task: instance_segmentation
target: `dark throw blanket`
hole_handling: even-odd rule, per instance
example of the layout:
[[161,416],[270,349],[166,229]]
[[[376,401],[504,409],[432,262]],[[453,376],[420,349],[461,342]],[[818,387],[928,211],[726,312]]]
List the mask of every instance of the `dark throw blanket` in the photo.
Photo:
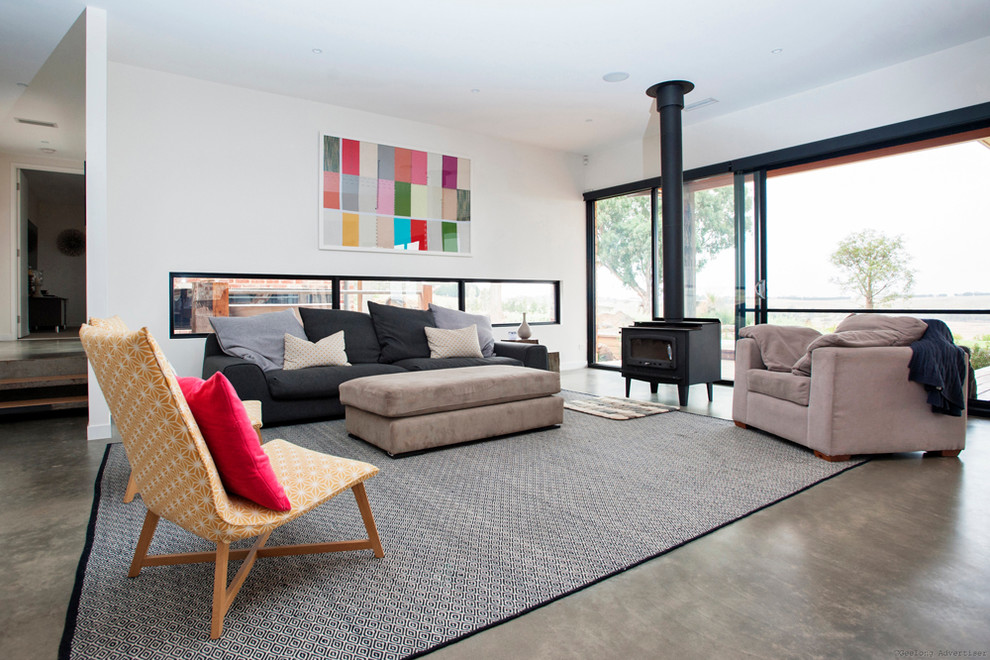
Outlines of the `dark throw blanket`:
[[966,406],[966,400],[964,394],[964,384],[968,376],[968,361],[966,352],[954,344],[951,332],[943,321],[932,319],[924,319],[929,327],[921,339],[911,344],[913,355],[909,365],[909,379],[923,385],[928,392],[927,402],[932,406],[933,411],[953,416],[961,416]]

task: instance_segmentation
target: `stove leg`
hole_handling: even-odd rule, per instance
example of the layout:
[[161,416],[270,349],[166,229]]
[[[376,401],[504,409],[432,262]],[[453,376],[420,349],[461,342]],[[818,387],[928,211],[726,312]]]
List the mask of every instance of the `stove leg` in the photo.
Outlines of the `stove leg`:
[[630,390],[631,378],[626,376],[625,381],[625,394],[626,398],[628,398],[630,394]]
[[678,395],[679,401],[680,406],[686,406],[688,402],[689,389],[689,385],[685,384],[677,384],[678,391]]
[[658,390],[658,383],[656,382],[650,382],[650,390],[652,394],[657,394]]
[[713,383],[710,382],[705,385],[707,385],[707,389],[708,399],[710,403],[713,402]]

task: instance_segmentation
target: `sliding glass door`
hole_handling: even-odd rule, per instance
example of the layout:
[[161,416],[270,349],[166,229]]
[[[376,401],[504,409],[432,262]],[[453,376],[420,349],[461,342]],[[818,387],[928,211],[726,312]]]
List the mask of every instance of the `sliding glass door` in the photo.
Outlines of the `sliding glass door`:
[[974,398],[990,401],[990,292],[980,246],[990,244],[990,199],[985,192],[990,182],[990,148],[986,138],[928,147],[923,143],[895,153],[865,154],[767,174],[766,256],[768,265],[768,323],[806,325],[828,333],[850,312],[894,313],[941,319],[950,327],[957,343],[970,347],[979,386]]
[[621,363],[620,329],[636,321],[651,320],[654,314],[654,274],[651,251],[653,231],[651,192],[647,191],[594,201],[594,317],[595,364],[619,367]]

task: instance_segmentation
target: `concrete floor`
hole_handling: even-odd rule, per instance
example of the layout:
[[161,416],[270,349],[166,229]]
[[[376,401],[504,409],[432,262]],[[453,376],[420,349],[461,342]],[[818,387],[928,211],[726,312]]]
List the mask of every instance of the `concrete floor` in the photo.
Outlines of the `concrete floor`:
[[[990,420],[972,419],[967,444],[959,459],[923,458],[917,454],[884,456],[609,580],[430,655],[438,660],[493,658],[892,658],[943,651],[990,653]],[[45,420],[0,421],[0,576],[0,658],[25,660],[55,658],[92,501],[93,483],[105,447],[85,441],[85,417],[58,417]],[[615,372],[584,369],[561,374],[565,389],[622,396],[624,383]],[[729,418],[732,389],[717,386],[714,404],[708,404],[703,385],[692,388],[688,411]],[[676,388],[663,385],[653,398],[646,383],[633,382],[632,397],[676,404]]]

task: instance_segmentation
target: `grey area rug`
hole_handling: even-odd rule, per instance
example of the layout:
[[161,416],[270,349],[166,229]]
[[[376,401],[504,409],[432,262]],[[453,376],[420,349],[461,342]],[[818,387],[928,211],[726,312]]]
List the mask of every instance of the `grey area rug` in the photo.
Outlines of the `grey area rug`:
[[[562,427],[393,459],[371,446],[347,436],[342,420],[262,430],[266,438],[282,437],[303,446],[376,464],[381,470],[366,486],[387,555],[376,560],[370,551],[259,560],[227,614],[221,640],[209,640],[212,564],[145,568],[137,579],[127,579],[126,574],[145,511],[140,499],[122,504],[129,469],[121,445],[111,445],[98,482],[89,542],[81,560],[60,654],[61,658],[398,658],[423,653],[508,619],[629,568],[833,476],[860,463],[834,464],[815,458],[810,451],[725,421],[679,412],[620,422],[566,410]],[[275,531],[269,545],[363,537],[362,523],[353,497],[347,492],[312,513]],[[157,531],[151,552],[176,552],[211,546],[163,520]]]

